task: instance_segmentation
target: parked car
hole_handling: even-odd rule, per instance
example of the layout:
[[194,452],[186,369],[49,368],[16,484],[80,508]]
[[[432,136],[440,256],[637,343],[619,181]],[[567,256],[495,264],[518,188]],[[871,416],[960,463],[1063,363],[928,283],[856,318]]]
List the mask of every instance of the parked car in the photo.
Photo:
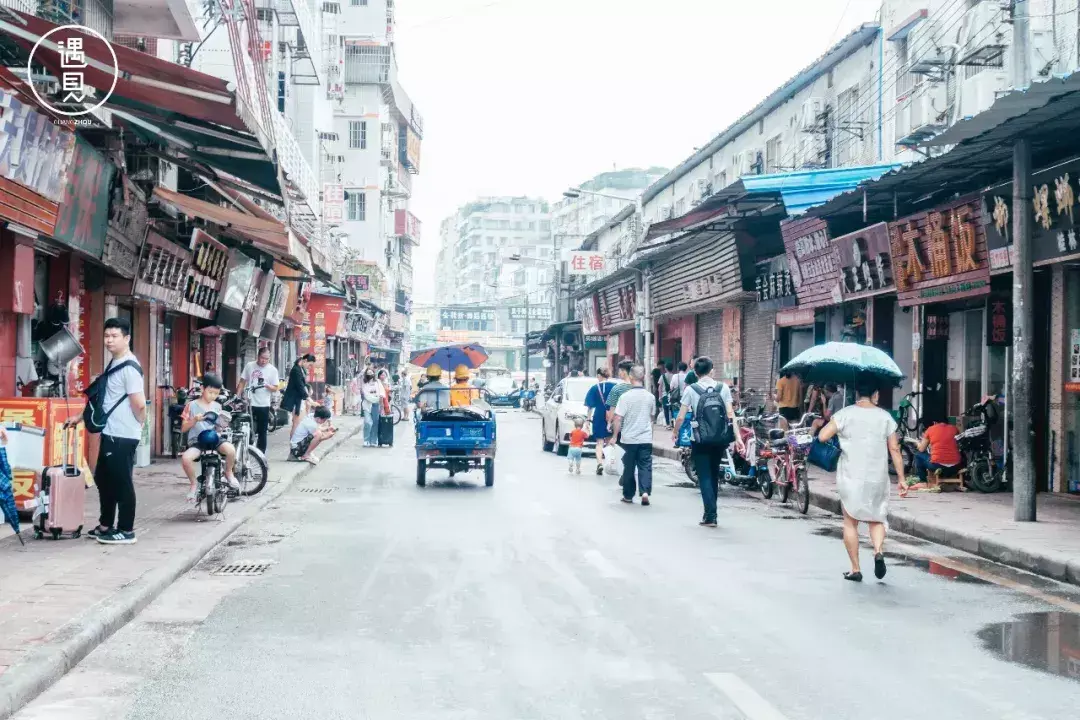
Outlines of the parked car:
[[[575,428],[575,420],[579,418],[588,420],[589,412],[584,403],[588,391],[596,383],[595,379],[589,377],[565,378],[553,390],[549,397],[540,405],[542,421],[542,446],[545,452],[554,450],[563,457],[568,453],[570,432]],[[585,451],[595,451],[595,442],[586,442]]]
[[517,383],[508,375],[500,375],[488,379],[483,386],[486,391],[485,400],[493,407],[520,407],[521,393]]

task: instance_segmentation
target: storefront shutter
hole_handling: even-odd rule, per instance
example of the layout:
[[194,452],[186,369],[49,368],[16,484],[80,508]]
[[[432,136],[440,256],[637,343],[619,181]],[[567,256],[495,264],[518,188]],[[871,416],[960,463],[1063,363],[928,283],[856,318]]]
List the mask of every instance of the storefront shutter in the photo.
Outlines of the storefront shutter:
[[696,356],[707,356],[717,364],[721,362],[723,343],[723,310],[697,315],[697,347]]
[[740,384],[743,391],[749,390],[766,391],[771,390],[774,384],[772,375],[775,311],[760,310],[756,302],[743,306],[743,326],[742,330],[743,346],[743,376]]

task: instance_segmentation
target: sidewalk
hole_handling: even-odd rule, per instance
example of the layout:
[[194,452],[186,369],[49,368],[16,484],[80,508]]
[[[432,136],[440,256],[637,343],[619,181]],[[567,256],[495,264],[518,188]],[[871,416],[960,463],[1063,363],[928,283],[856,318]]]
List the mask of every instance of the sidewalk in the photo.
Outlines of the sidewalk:
[[[24,548],[6,526],[0,538],[0,720],[5,719],[44,690],[133,617],[245,521],[287,490],[292,483],[313,469],[307,463],[286,463],[288,432],[286,428],[271,434],[269,442],[270,478],[266,488],[254,498],[230,501],[222,521],[208,520],[184,500],[188,485],[178,460],[163,460],[135,472],[138,507],[135,530],[139,542],[131,546],[105,547],[89,539],[35,540],[28,522],[23,525]],[[362,417],[340,416],[334,419],[340,433],[317,453],[323,456],[362,430]],[[98,514],[98,493],[93,487],[87,493],[86,528],[92,527]]]
[[[938,494],[914,491],[902,500],[894,493],[890,501],[889,524],[895,530],[981,556],[988,559],[1062,581],[1080,585],[1080,499],[1065,495],[1040,493],[1038,497],[1038,523],[1020,523],[1013,521],[1012,493],[984,494],[972,491],[964,493],[952,492]],[[834,475],[810,465],[811,502],[820,508],[840,514],[840,502]],[[677,459],[669,431],[658,426],[654,430],[654,455]]]

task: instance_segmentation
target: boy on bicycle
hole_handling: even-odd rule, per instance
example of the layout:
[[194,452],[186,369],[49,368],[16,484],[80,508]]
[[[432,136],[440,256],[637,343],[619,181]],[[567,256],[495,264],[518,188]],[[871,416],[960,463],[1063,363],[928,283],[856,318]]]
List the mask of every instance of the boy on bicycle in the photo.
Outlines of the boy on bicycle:
[[[208,373],[202,377],[201,395],[188,403],[183,413],[181,431],[187,433],[188,449],[181,455],[181,464],[189,480],[189,492],[185,498],[190,502],[198,502],[196,471],[195,463],[201,458],[202,451],[198,446],[198,438],[203,431],[215,429],[216,424],[204,418],[208,413],[220,414],[223,408],[217,401],[223,385],[221,378],[214,373]],[[225,478],[230,489],[239,491],[240,485],[234,474],[234,467],[236,459],[236,449],[230,442],[224,441],[219,443],[216,449],[226,460]]]

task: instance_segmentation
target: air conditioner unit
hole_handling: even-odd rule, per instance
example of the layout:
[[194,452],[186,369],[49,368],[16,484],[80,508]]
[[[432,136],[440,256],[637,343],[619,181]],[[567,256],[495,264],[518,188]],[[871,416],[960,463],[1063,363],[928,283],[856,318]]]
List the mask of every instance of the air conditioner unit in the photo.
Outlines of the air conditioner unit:
[[821,167],[826,144],[824,135],[813,134],[815,135],[804,135],[799,138],[797,164],[803,168],[812,168]]
[[1007,91],[1010,85],[1007,74],[998,68],[984,70],[975,76],[962,80],[960,100],[960,112],[962,117],[972,117],[988,109],[994,102],[1000,93]]
[[821,98],[813,97],[808,99],[803,103],[800,115],[800,129],[805,132],[810,132],[814,130],[818,127],[818,119],[823,113],[825,109],[825,100]]
[[662,221],[671,219],[673,216],[673,207],[670,205],[665,205],[660,208],[659,215],[659,219]]
[[1005,21],[1005,11],[1000,0],[983,0],[968,10],[965,14],[959,37],[961,48],[961,64],[975,62],[988,62],[1003,56],[1007,42],[1006,31],[1011,28]]

